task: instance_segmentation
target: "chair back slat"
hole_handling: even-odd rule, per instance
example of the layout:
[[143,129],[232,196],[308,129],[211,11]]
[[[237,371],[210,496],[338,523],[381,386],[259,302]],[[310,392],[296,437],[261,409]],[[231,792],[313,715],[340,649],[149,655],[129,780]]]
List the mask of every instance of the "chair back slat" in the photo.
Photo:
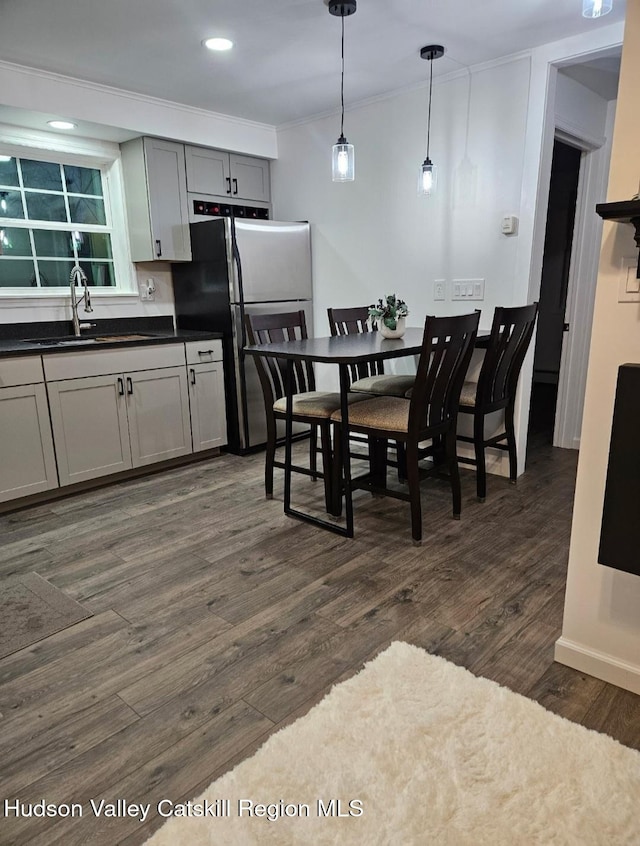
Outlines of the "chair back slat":
[[409,434],[417,437],[420,432],[431,428],[448,427],[456,417],[463,383],[473,350],[481,312],[477,311],[472,314],[452,317],[426,317],[423,341],[409,413]]
[[[345,308],[340,309],[332,308],[327,309],[331,335],[334,336],[364,333],[372,331],[369,319],[368,306]],[[352,382],[360,379],[384,374],[384,365],[382,361],[373,361],[349,365],[350,377]]]
[[506,404],[514,397],[522,365],[533,334],[539,304],[534,303],[526,306],[509,308],[499,307],[495,309],[490,338],[478,380],[476,407]]
[[[299,311],[274,314],[245,315],[245,323],[249,345],[267,344],[308,338],[304,310]],[[286,359],[257,356],[255,360],[266,406],[272,408],[274,401],[286,395]],[[315,390],[315,380],[311,363],[295,360],[293,370],[293,393],[301,393]]]

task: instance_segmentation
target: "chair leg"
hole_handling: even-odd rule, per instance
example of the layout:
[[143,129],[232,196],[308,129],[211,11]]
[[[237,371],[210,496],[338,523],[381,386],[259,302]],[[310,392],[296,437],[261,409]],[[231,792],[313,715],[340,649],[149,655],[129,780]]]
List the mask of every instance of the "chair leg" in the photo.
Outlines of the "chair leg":
[[[309,459],[311,474],[312,472],[311,479],[316,482],[318,478],[317,469],[317,442],[318,428],[315,424],[311,424],[310,431]],[[321,432],[321,437],[324,435]]]
[[[333,479],[333,457],[330,433],[330,424],[327,420],[328,423],[320,425],[321,445],[324,488],[326,509],[328,513],[332,513],[335,506]],[[312,428],[315,432],[316,425]]]
[[411,525],[412,537],[414,545],[421,545],[422,541],[422,518],[419,469],[418,465],[419,457],[417,443],[408,443],[406,447],[406,461],[407,481],[409,490],[411,517]]
[[459,468],[456,449],[456,434],[455,429],[445,434],[445,444],[446,456],[450,477],[453,507],[453,515],[454,519],[460,519],[461,509],[461,486]]
[[514,422],[514,406],[511,404],[505,408],[505,427],[509,458],[510,482],[515,485],[517,480],[517,452]]
[[377,487],[382,488],[386,488],[387,478],[387,455],[388,443],[387,439],[370,437],[369,440],[369,462],[371,482]]
[[405,446],[403,442],[397,441],[395,445],[396,450],[397,472],[398,481],[405,482],[407,478],[407,467]]
[[333,456],[331,466],[331,489],[332,495],[329,513],[337,517],[341,516],[342,512],[342,442],[341,429],[340,425],[335,423],[333,433]]
[[480,502],[484,502],[486,498],[486,468],[484,438],[484,415],[477,413],[474,416],[474,445],[476,465],[477,489],[477,497]]
[[274,462],[276,451],[276,432],[275,425],[267,425],[267,444],[265,458],[265,496],[268,500],[273,498]]

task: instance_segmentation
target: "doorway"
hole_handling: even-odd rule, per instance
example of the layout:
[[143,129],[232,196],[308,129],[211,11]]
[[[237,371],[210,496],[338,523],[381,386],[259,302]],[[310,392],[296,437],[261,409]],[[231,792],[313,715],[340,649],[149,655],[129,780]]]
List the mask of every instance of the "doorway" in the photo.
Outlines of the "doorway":
[[556,138],[554,142],[544,247],[535,351],[529,427],[529,440],[538,444],[553,443],[564,332],[568,329],[565,316],[574,233],[578,188],[583,151]]

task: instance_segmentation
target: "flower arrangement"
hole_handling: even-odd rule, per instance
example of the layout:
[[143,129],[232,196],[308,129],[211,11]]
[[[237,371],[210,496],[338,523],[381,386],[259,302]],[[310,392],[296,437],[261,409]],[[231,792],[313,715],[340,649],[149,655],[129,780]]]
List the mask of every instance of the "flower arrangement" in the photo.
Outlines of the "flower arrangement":
[[409,313],[406,303],[395,294],[391,294],[379,299],[377,304],[373,304],[369,306],[369,317],[377,323],[383,323],[389,330],[397,330],[397,321],[401,318],[406,317]]

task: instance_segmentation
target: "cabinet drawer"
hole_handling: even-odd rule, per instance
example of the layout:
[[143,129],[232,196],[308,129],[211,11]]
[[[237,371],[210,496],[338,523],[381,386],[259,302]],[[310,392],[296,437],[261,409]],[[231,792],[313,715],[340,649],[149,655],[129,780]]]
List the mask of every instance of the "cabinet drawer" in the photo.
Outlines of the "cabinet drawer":
[[47,381],[54,381],[87,377],[175,366],[185,365],[185,356],[183,344],[177,344],[139,346],[124,349],[86,350],[46,355],[44,359],[44,370]]
[[222,360],[222,340],[205,340],[207,341],[189,342],[185,343],[186,351],[186,360],[187,364],[198,364]]
[[30,357],[13,358],[0,360],[0,388],[39,383],[44,381],[42,362],[40,356],[28,356]]

